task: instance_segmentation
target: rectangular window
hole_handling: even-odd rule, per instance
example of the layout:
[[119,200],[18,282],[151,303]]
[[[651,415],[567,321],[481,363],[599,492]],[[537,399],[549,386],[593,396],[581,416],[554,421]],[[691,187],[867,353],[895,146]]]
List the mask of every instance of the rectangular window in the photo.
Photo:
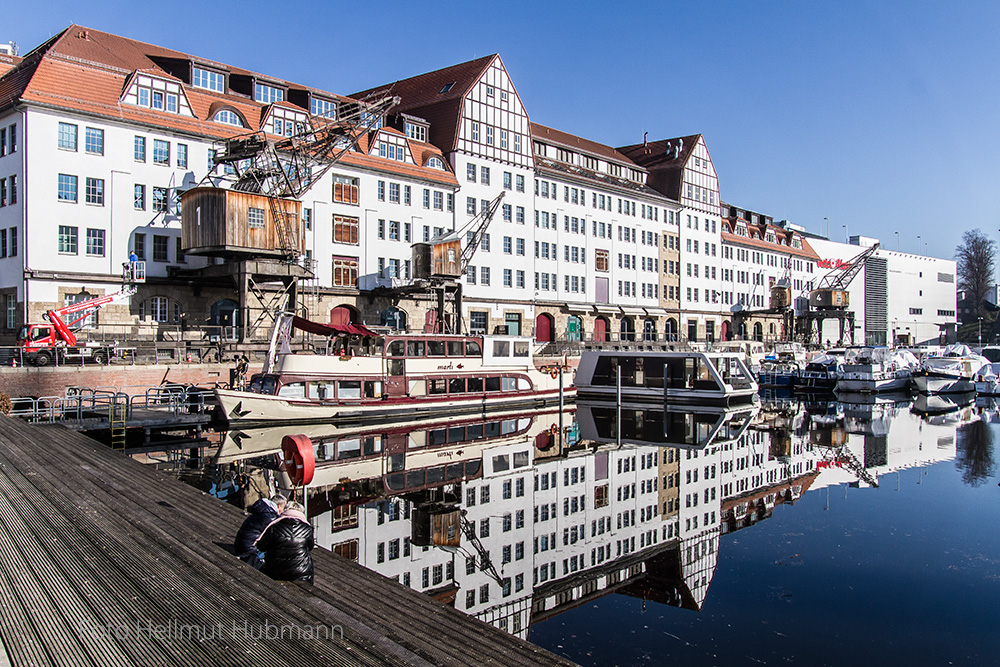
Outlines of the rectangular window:
[[397,183],[393,183],[389,182],[389,201],[392,203],[400,203],[400,185]]
[[513,273],[511,269],[504,269],[503,278],[503,283],[505,287],[512,287],[513,283]]
[[100,179],[87,177],[85,180],[85,200],[87,204],[104,206],[104,179]]
[[[59,122],[58,127],[58,148],[73,151],[77,151],[78,141],[78,126],[73,124]],[[0,134],[0,145],[2,147],[0,155],[5,154],[6,144],[6,139],[5,134]]]
[[525,288],[525,272],[522,270],[516,270],[516,287],[521,288]]
[[167,188],[152,186],[152,210],[155,212],[166,212],[168,209]]
[[197,67],[193,67],[192,85],[196,87],[204,88],[218,92],[225,92],[225,77],[223,74]]
[[58,250],[60,253],[77,254],[78,250],[78,227],[64,226],[60,225],[58,233]]
[[484,185],[490,185],[490,169],[486,166],[482,166],[480,172],[480,182]]
[[85,150],[87,154],[103,155],[104,151],[104,130],[90,127],[85,127]]
[[0,199],[6,199],[6,201],[0,201],[0,205],[9,205],[16,204],[18,200],[17,185],[17,175],[12,175],[8,178],[9,186],[9,200],[6,194],[1,196]]
[[153,164],[169,166],[170,162],[170,145],[168,141],[153,139]]
[[168,260],[169,237],[161,235],[153,235],[153,262],[167,262]]
[[92,229],[88,228],[86,240],[86,254],[89,256],[98,256],[103,257],[105,254],[105,230],[101,229]]
[[355,287],[358,277],[358,257],[345,257],[335,256],[332,258],[333,266],[333,286]]
[[357,178],[334,174],[333,177],[333,198],[334,202],[356,205],[358,204],[359,182]]
[[180,142],[177,146],[177,168],[188,168],[188,146],[185,144],[180,144]]
[[333,218],[333,241],[337,243],[342,243],[356,245],[359,243],[359,218],[341,216],[335,215]]
[[9,256],[13,257],[18,255],[17,231],[18,231],[16,227],[12,227],[9,229],[10,237]]
[[134,136],[134,160],[138,162],[146,162],[146,139],[142,136]]
[[476,182],[476,166],[470,162],[467,166],[467,181],[472,182]]
[[251,229],[264,229],[266,220],[265,210],[261,208],[249,207],[248,210],[248,227]]
[[58,200],[63,201],[77,203],[78,177],[74,175],[58,174]]
[[284,100],[284,90],[271,86],[259,83],[255,83],[254,94],[255,101],[267,104]]
[[186,263],[185,256],[183,250],[181,237],[175,237],[175,261],[179,263]]
[[[435,191],[433,198],[433,206],[434,210],[442,210],[442,193],[439,191]],[[449,194],[449,210],[453,210],[453,195]]]
[[525,176],[518,174],[515,181],[516,185],[516,192],[525,192]]

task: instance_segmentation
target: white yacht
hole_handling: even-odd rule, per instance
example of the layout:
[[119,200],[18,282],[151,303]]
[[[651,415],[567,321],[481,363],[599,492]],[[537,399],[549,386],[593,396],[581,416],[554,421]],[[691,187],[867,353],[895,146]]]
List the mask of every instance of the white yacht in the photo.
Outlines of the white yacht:
[[972,392],[976,390],[975,382],[976,372],[989,363],[987,359],[973,352],[966,344],[954,344],[945,348],[941,355],[927,357],[922,361],[920,370],[913,374],[913,381],[918,391],[927,394]]
[[840,375],[836,386],[838,392],[855,393],[879,393],[904,391],[909,388],[913,372],[919,368],[919,361],[910,351],[879,346],[855,346],[846,349]]

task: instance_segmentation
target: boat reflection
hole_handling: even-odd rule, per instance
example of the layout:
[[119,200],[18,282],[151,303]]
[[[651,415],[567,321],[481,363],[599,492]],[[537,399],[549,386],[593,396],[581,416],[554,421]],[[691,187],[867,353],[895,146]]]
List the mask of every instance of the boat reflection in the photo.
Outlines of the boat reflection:
[[[718,562],[723,536],[769,519],[781,505],[792,505],[807,491],[833,485],[876,486],[886,473],[956,457],[956,426],[980,419],[971,403],[943,415],[917,414],[911,399],[878,395],[851,402],[821,398],[777,397],[737,408],[581,401],[569,409],[457,419],[440,418],[385,426],[380,429],[314,427],[310,434],[317,460],[315,481],[307,488],[307,510],[319,545],[525,639],[532,625],[612,592],[697,611],[703,606]],[[216,458],[248,469],[256,464],[278,488],[289,484],[273,457],[287,428],[229,433]],[[996,404],[977,408],[985,414],[997,414]]]

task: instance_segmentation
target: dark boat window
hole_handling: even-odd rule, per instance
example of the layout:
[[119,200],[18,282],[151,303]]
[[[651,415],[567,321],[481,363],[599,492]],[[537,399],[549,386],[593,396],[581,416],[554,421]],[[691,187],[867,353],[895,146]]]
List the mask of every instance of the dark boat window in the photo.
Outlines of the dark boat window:
[[495,437],[501,435],[501,427],[499,422],[489,422],[484,425],[484,437],[488,438]]
[[432,340],[427,342],[427,352],[428,356],[433,356],[437,357],[441,356],[445,356],[445,341]]
[[430,379],[426,381],[428,394],[443,394],[447,393],[447,389],[446,380],[442,379]]
[[338,399],[361,399],[361,381],[349,381],[341,380],[338,384]]
[[428,431],[428,442],[430,446],[439,445],[447,444],[447,429],[441,428],[443,429],[436,429]]
[[467,378],[467,391],[471,393],[481,393],[484,389],[484,385],[483,378],[479,377],[472,378]]
[[529,346],[527,341],[514,341],[514,348],[513,357],[529,357]]
[[513,466],[515,469],[527,466],[529,463],[529,456],[528,451],[522,451],[520,452],[515,452],[513,455]]
[[486,392],[495,392],[500,391],[501,387],[501,378],[497,377],[487,377],[485,380]]
[[426,483],[429,484],[440,483],[445,481],[445,466],[438,466],[440,467],[433,468],[427,471]]
[[398,357],[405,356],[405,341],[396,340],[391,342],[388,347],[388,356],[393,356]]
[[389,457],[389,471],[394,472],[403,470],[405,467],[405,454],[394,454]]
[[465,356],[465,346],[463,341],[447,341],[447,350],[448,356]]
[[275,390],[276,382],[276,377],[272,375],[266,376],[257,375],[252,378],[250,386],[250,391],[254,393],[273,395]]
[[468,440],[472,441],[482,439],[483,435],[483,424],[474,424],[467,427],[467,436]]
[[412,488],[424,485],[424,477],[425,471],[421,469],[408,471],[406,473],[406,488]]
[[446,478],[449,480],[454,480],[463,477],[463,469],[464,467],[462,463],[454,463],[448,465],[446,469]]
[[391,490],[402,490],[404,487],[404,473],[395,473],[387,476],[386,479],[386,486]]
[[448,429],[448,443],[459,443],[465,441],[465,427],[452,427]]
[[382,452],[382,440],[381,436],[366,436],[363,441],[363,449],[365,457],[366,456]]
[[367,398],[377,398],[383,396],[382,381],[375,381],[369,380],[364,382],[364,396]]
[[406,348],[406,357],[423,357],[425,349],[425,341],[407,341]]
[[467,462],[465,468],[467,477],[473,477],[478,474],[481,468],[481,462],[482,461],[478,460]]
[[449,381],[449,393],[465,393],[465,378],[451,378]]
[[466,341],[466,356],[471,356],[478,357],[482,356],[482,349],[479,343],[474,341]]
[[352,458],[358,458],[361,454],[361,443],[360,439],[352,439],[348,440],[342,440],[337,443],[337,460]]

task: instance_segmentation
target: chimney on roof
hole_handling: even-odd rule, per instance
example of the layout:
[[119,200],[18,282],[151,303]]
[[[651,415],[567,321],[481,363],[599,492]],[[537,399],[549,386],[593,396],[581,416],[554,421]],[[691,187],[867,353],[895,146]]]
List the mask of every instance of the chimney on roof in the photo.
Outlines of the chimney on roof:
[[85,29],[80,31],[79,31],[77,36],[82,39],[87,40],[89,39],[89,32]]
[[683,149],[683,140],[682,138],[678,140],[678,143],[675,149],[675,158],[679,157],[680,153]]

